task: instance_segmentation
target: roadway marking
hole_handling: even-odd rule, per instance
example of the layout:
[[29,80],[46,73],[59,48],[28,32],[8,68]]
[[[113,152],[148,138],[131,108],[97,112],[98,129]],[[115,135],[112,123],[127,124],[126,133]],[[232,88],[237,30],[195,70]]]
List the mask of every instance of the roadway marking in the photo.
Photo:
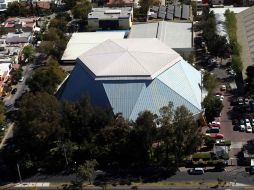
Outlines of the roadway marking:
[[49,187],[50,185],[50,183],[49,182],[39,183],[30,182],[26,183],[19,183],[16,185],[14,186],[17,187]]

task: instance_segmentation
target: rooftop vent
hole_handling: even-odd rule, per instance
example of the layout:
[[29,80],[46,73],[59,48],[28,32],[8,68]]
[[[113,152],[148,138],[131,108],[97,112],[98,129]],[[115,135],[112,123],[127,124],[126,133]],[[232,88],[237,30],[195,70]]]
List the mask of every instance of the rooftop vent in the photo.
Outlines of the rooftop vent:
[[108,14],[120,14],[121,12],[121,10],[105,10],[105,12],[103,13]]

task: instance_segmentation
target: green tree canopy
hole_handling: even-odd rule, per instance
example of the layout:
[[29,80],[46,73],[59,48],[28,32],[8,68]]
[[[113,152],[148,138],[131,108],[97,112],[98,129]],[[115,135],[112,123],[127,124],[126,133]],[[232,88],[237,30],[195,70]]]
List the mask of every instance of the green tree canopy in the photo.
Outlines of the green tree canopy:
[[88,16],[88,13],[91,11],[92,7],[90,2],[86,0],[79,0],[81,1],[77,1],[75,6],[73,7],[71,11],[74,17],[74,18],[81,19],[86,21]]
[[[50,21],[49,28],[55,28],[61,30],[62,32],[66,32],[67,28],[67,24],[68,22],[62,17],[58,18],[55,18]],[[50,34],[52,34],[51,32]]]
[[23,70],[20,68],[21,69],[13,70],[11,72],[11,78],[13,82],[17,82],[22,78],[22,74]]
[[35,71],[35,72],[26,82],[32,92],[47,92],[51,94],[55,93],[58,84],[59,84],[62,82],[66,75],[66,74],[63,69],[60,68],[57,63],[58,62],[53,59],[49,59],[45,66],[41,67]]
[[35,52],[34,47],[33,49],[32,45],[28,45],[24,47],[23,50],[24,58],[27,59],[31,60],[34,56]]
[[208,96],[206,96],[203,102],[203,105],[205,109],[205,114],[208,121],[211,121],[215,118],[213,117],[218,117],[220,114],[223,107],[223,105],[220,99],[217,97],[211,94],[208,94]]
[[98,164],[96,160],[86,160],[84,164],[79,166],[78,170],[78,174],[79,178],[81,178],[82,181],[88,180],[90,185],[91,183],[95,172],[95,168]]

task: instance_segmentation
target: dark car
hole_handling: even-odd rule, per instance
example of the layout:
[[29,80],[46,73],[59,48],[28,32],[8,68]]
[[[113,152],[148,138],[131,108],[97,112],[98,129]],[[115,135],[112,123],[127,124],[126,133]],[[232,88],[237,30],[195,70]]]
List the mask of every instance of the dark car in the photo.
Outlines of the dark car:
[[17,88],[14,88],[11,92],[11,94],[15,94],[17,92]]

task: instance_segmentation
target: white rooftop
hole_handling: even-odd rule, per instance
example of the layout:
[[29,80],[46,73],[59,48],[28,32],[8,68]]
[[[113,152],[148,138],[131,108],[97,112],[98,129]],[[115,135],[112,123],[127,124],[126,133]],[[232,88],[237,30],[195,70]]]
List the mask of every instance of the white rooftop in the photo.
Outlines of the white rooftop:
[[3,76],[5,72],[8,72],[9,73],[11,63],[1,63],[0,66],[0,76]]
[[127,80],[140,79],[149,80],[153,79],[157,76],[182,59],[180,55],[159,40],[155,38],[146,39],[144,38],[140,38],[136,39],[114,39],[108,40],[91,49],[85,53],[78,57],[78,61],[83,62],[83,66],[95,77],[95,80],[118,80],[116,79]]
[[228,10],[232,11],[237,14],[238,13],[239,13],[249,8],[250,7],[235,7],[227,6],[229,7],[219,8],[210,8],[210,11],[213,11],[215,15],[216,14],[224,14],[227,9],[230,9]]
[[119,32],[121,31],[117,32],[87,32],[77,33],[73,33],[71,38],[68,43],[61,60],[64,61],[75,61],[78,56],[96,46],[100,43],[108,39],[123,39],[125,34],[125,32]]
[[171,48],[176,49],[192,49],[192,23],[180,23],[164,21],[159,21],[161,22],[153,23],[141,24],[133,25],[129,35],[129,38],[156,38],[160,39],[160,40]]

